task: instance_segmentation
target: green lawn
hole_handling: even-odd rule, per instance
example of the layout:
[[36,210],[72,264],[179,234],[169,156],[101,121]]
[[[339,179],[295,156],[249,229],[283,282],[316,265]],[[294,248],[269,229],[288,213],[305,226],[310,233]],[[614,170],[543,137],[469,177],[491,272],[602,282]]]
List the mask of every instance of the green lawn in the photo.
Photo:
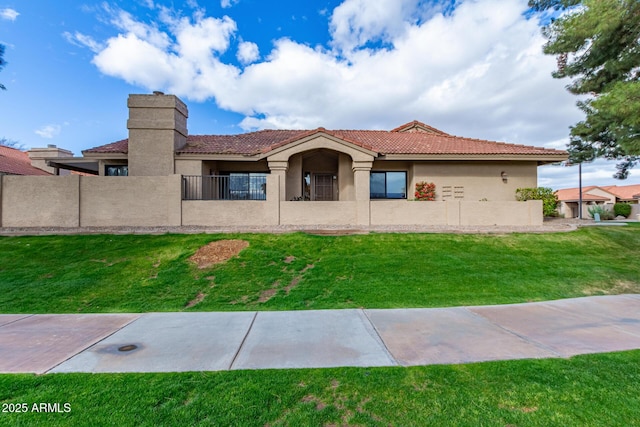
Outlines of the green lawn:
[[[333,237],[310,236],[305,234],[185,235],[142,236],[136,235],[58,236],[0,238],[0,309],[2,313],[83,312],[128,312],[196,310],[265,310],[343,308],[423,307],[509,303],[611,293],[640,292],[636,261],[640,258],[640,225],[624,227],[589,228],[570,233],[550,234],[468,235],[436,234],[379,234]],[[560,359],[528,360],[425,367],[307,369],[150,374],[86,374],[0,375],[0,425],[30,426],[105,425],[142,426],[169,425],[296,426],[336,426],[341,425],[396,426],[640,426],[640,402],[636,388],[640,380],[640,350]],[[233,238],[251,243],[236,259],[201,271],[187,260],[199,247],[211,241]],[[65,411],[61,413],[34,412],[34,408]],[[11,413],[24,405],[29,413]]]
[[[340,236],[315,236],[302,233],[285,234],[191,235],[103,235],[12,237],[0,237],[0,312],[5,313],[45,313],[183,311],[276,310],[355,308],[433,307],[514,303],[613,293],[640,293],[637,262],[640,257],[640,225],[624,227],[591,227],[568,233],[487,235],[427,234],[380,234]],[[231,238],[247,240],[250,244],[236,259],[200,271],[187,259],[201,246],[211,241]]]
[[30,426],[105,425],[138,426],[183,426],[208,425],[231,426],[334,426],[342,425],[385,426],[640,426],[640,403],[637,386],[640,381],[640,350],[618,353],[579,356],[569,359],[528,360],[460,365],[399,368],[239,371],[168,374],[94,374],[0,375],[0,401],[4,405],[26,403],[30,411],[35,403],[58,403],[63,411],[65,402],[69,404],[67,413],[0,413],[0,425]]

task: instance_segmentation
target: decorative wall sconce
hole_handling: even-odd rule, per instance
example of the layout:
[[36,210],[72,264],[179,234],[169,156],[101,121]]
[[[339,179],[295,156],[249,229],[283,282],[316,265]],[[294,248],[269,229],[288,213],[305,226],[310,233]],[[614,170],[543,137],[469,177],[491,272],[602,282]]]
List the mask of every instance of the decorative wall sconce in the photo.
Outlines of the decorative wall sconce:
[[502,171],[501,173],[501,177],[503,182],[506,183],[508,182],[508,174],[506,172]]

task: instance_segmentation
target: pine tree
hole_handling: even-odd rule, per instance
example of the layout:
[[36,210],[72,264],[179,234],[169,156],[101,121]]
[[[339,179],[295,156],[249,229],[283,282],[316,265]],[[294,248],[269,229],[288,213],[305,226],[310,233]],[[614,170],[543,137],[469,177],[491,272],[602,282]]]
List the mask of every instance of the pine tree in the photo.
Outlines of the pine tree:
[[[0,72],[5,65],[6,65],[6,61],[3,59],[4,55],[5,47],[4,45],[0,44]],[[5,86],[1,84],[0,85],[0,89],[5,90],[6,90]]]
[[621,160],[615,178],[625,179],[630,169],[637,164],[640,154],[640,0],[532,0],[528,4],[535,10],[555,9],[561,11],[558,17],[542,30],[548,41],[544,47],[544,53],[558,57],[558,68],[552,75],[556,78],[570,78],[571,82],[566,89],[582,98],[576,105],[585,113],[585,119],[571,127],[569,150],[572,160],[577,162],[588,161],[598,157]]

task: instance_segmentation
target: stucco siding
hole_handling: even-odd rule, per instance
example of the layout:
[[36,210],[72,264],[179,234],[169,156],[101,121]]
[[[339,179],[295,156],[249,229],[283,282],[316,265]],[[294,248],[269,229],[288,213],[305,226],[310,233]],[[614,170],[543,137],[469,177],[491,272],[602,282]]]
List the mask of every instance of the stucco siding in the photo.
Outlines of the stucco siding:
[[[416,162],[413,168],[413,175],[409,187],[409,198],[413,195],[416,183],[422,181],[433,182],[436,186],[436,200],[444,200],[448,195],[443,191],[447,187],[451,188],[452,194],[451,198],[456,199],[454,190],[458,189],[459,200],[472,201],[479,201],[485,199],[489,201],[514,201],[517,188],[537,187],[537,164],[533,162],[470,162]],[[506,175],[506,182],[504,182],[502,175],[503,171]]]
[[538,200],[532,200],[525,202],[461,202],[460,217],[460,226],[489,226],[498,225],[521,226],[537,225],[541,226],[543,222],[542,201]]
[[79,203],[79,185],[80,177],[76,175],[64,176],[7,176],[2,177],[3,183],[1,216],[2,214],[1,226],[6,227],[79,227],[78,217]]
[[286,201],[280,203],[280,221],[282,225],[340,225],[355,224],[357,217],[357,203],[348,201],[338,201],[290,202]]
[[194,225],[203,226],[266,226],[278,224],[278,219],[277,204],[264,201],[233,201],[223,200],[221,201],[183,201],[182,206],[182,224],[186,226]]
[[180,184],[182,179],[178,174],[165,177],[82,177],[81,184],[80,221],[82,226],[142,226],[181,225],[181,213],[180,209],[181,199]]
[[[371,219],[371,225],[447,225],[448,219],[448,212],[449,202],[429,202],[398,200],[375,200],[370,203]],[[455,204],[454,208],[458,208]]]
[[481,202],[461,201],[431,202],[398,200],[400,201],[371,201],[371,225],[405,225],[438,226],[442,225],[457,226],[491,226],[495,225],[514,226],[541,226],[543,221],[541,201],[513,202]]
[[[320,226],[419,225],[443,225],[456,226],[491,225],[542,226],[542,205],[540,201],[517,202],[496,201],[490,202],[466,201],[424,202],[405,200],[368,200],[364,199],[353,201],[300,202],[279,200],[280,184],[286,177],[272,174],[267,177],[267,199],[259,201],[183,201],[181,195],[181,175],[161,177],[111,177],[59,176],[45,177],[3,176],[0,187],[0,224],[4,227],[79,227],[114,226],[177,226],[181,225],[224,226],[316,225]],[[356,184],[361,178],[366,191],[368,180],[364,171],[356,171]]]

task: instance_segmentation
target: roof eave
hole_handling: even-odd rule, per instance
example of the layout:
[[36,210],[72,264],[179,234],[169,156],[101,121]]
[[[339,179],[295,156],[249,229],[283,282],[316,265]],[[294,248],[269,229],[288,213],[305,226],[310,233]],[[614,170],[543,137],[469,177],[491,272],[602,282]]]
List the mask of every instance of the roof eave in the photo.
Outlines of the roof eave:
[[270,157],[276,154],[319,137],[325,137],[329,139],[352,148],[353,149],[374,157],[378,157],[378,152],[372,150],[366,147],[364,147],[347,139],[341,138],[329,132],[322,128],[320,128],[309,134],[305,134],[300,138],[288,141],[283,144],[279,144],[274,148],[269,148],[260,154],[260,159]]
[[458,161],[517,161],[536,162],[540,165],[544,164],[553,163],[567,158],[568,156],[563,154],[553,155],[521,154],[520,155],[514,154],[387,154],[379,156],[378,160],[406,160],[404,161],[419,160]]
[[124,160],[128,159],[128,153],[124,152],[82,152],[84,158],[87,158],[99,160],[108,159],[124,159]]
[[49,159],[46,165],[56,168],[91,174],[96,176],[99,172],[99,159],[88,159],[85,157],[68,157],[66,158],[61,158]]
[[253,154],[223,153],[193,153],[175,152],[175,159],[192,160],[196,160],[213,161],[217,160],[226,161],[257,161],[261,160],[265,156]]

